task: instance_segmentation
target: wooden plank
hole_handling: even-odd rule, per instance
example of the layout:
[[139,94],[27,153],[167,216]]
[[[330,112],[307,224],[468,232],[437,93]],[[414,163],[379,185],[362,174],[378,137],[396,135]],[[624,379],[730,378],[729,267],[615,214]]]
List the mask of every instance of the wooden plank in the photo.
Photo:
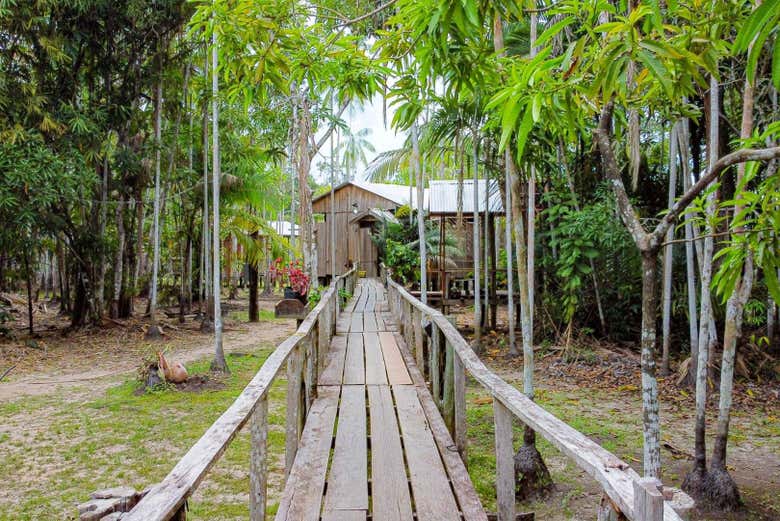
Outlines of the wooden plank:
[[494,398],[493,403],[495,434],[496,480],[497,509],[498,521],[515,521],[515,482],[512,416],[510,411],[498,400]]
[[347,335],[338,335],[333,337],[325,368],[319,378],[319,385],[341,385],[343,375],[347,346]]
[[338,318],[336,322],[336,334],[343,333],[348,333],[351,323],[351,319],[352,313],[343,312]]
[[378,521],[412,521],[413,517],[411,502],[398,426],[390,388],[386,386],[368,386],[372,448],[371,452],[372,484],[372,519]]
[[412,384],[411,380],[394,334],[390,332],[380,332],[378,335],[386,369],[389,384]]
[[263,396],[259,401],[252,416],[250,431],[251,444],[250,453],[250,521],[266,521],[267,478],[268,469],[267,458],[268,410],[267,396]]
[[362,289],[359,284],[354,287],[353,293],[352,291],[352,296],[347,303],[345,307],[344,312],[351,313],[355,311],[355,307],[357,303],[360,298]]
[[371,281],[370,285],[370,289],[366,298],[365,311],[371,313],[375,312],[376,308],[376,304],[378,288],[374,281]]
[[365,385],[364,351],[363,342],[363,333],[349,333],[348,338],[347,350],[344,369],[343,384],[348,385]]
[[285,476],[288,476],[292,468],[298,448],[298,442],[303,426],[303,398],[301,390],[303,377],[303,355],[300,346],[290,355],[287,365],[286,423],[285,428]]
[[385,323],[385,321],[381,313],[377,313],[375,314],[377,326],[377,331],[387,331],[387,327]]
[[[454,384],[454,440],[459,453],[465,462],[466,461],[467,441],[466,401],[465,378],[465,374],[463,364],[457,355],[453,356]],[[450,350],[454,351],[450,346]]]
[[661,482],[653,478],[641,478],[633,483],[634,491],[634,508],[635,516],[643,521],[663,521],[664,517],[664,498],[658,488]]
[[350,333],[362,333],[364,330],[364,312],[357,312],[352,313],[350,325]]
[[421,520],[434,521],[451,521],[459,519],[459,509],[449,484],[449,480],[431,432],[415,388],[407,385],[394,385],[392,389],[396,402],[398,418],[403,438],[417,517]]
[[380,342],[378,333],[372,333],[368,332],[363,334],[365,353],[365,362],[366,370],[365,383],[368,385],[388,385],[388,380],[384,360],[380,346]]
[[282,495],[275,521],[315,521],[319,519],[334,425],[338,408],[339,388],[333,387],[323,387],[319,399],[315,401],[309,413],[296,458]]
[[363,332],[375,332],[379,331],[378,326],[377,320],[375,312],[365,312],[364,315],[364,327]]
[[338,424],[332,462],[327,482],[328,483],[324,506],[325,512],[340,510],[364,510],[364,516],[368,509],[368,481],[366,407],[364,386],[343,386],[338,416]]
[[365,521],[367,518],[367,510],[333,510],[324,512],[322,516],[322,521]]
[[467,521],[486,521],[486,514],[477,495],[462,459],[457,452],[452,450],[454,443],[426,386],[424,378],[415,364],[413,357],[400,335],[396,334],[399,348],[407,365],[421,404],[429,423],[431,431],[437,445],[459,503],[463,517]]

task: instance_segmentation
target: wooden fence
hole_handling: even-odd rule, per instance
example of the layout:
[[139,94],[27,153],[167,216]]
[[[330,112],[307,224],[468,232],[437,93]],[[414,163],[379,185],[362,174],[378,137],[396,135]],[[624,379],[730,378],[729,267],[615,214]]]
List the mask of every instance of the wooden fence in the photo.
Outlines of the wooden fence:
[[323,368],[331,338],[335,333],[336,321],[341,308],[340,291],[346,289],[350,294],[355,290],[355,269],[335,279],[323,293],[320,301],[302,322],[295,333],[280,344],[268,358],[251,381],[233,403],[184,456],[162,482],[154,486],[131,511],[122,517],[122,521],[165,521],[171,519],[182,521],[186,519],[187,501],[242,427],[251,419],[250,490],[250,520],[255,521],[265,520],[267,472],[268,390],[286,365],[287,386],[285,475],[288,475],[295,457],[308,410],[316,396],[318,375]]
[[[388,289],[388,300],[391,312],[398,318],[403,336],[409,349],[413,349],[417,365],[422,372],[428,367],[428,379],[433,397],[462,456],[466,450],[466,371],[493,396],[495,432],[497,509],[499,520],[515,520],[515,488],[513,426],[513,417],[530,427],[559,450],[599,483],[605,495],[599,513],[599,519],[609,520],[628,519],[632,521],[681,521],[681,517],[664,498],[658,481],[641,477],[624,462],[581,433],[557,418],[487,368],[448,319],[438,311],[423,304],[397,283],[383,270],[382,276]],[[423,332],[429,327],[430,335]]]

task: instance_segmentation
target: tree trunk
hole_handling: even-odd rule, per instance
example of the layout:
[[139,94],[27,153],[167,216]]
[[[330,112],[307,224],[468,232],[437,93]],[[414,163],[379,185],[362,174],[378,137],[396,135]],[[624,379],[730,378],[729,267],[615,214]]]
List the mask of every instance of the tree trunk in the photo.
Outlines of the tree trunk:
[[[210,247],[211,243],[209,211],[209,119],[209,105],[207,100],[203,106],[202,136],[203,142],[203,204],[202,221],[203,225],[202,234],[202,259],[201,270],[203,274],[203,286],[201,290],[201,309],[203,316],[200,328],[202,332],[212,332],[214,325],[212,282],[212,259]],[[209,76],[209,60],[208,49],[205,47],[204,81],[207,85]]]
[[150,325],[146,334],[146,339],[158,339],[162,335],[157,322],[156,311],[157,303],[158,276],[160,260],[160,199],[161,147],[162,90],[162,73],[160,69],[160,75],[156,89],[154,116],[155,170],[155,179],[153,209],[153,231],[152,235],[153,245],[153,255],[152,278],[150,289],[149,305]]
[[[698,355],[698,310],[696,292],[696,264],[693,225],[687,218],[684,223],[686,256],[686,275],[689,329],[691,368],[695,367],[693,363]],[[688,118],[681,120],[681,125],[678,129],[678,141],[683,177],[683,191],[687,192],[690,188],[692,181],[688,164]],[[691,388],[695,385],[695,372],[689,370]]]
[[[102,176],[101,181],[99,221],[97,230],[98,236],[101,241],[105,240],[106,223],[108,216],[107,212],[108,208],[108,188],[110,172],[107,154],[103,159]],[[98,256],[98,268],[99,272],[97,278],[95,291],[94,320],[98,323],[103,315],[104,306],[105,284],[105,280],[107,269],[106,256],[103,248],[101,246]]]
[[[663,335],[661,372],[662,376],[667,376],[670,371],[671,323],[671,322],[673,250],[672,240],[674,236],[674,230],[671,226],[665,236],[666,244],[664,248],[663,279],[662,336]],[[678,129],[680,123],[675,123],[672,127],[670,134],[669,149],[668,207],[672,207],[676,195],[677,173]]]
[[[726,454],[733,393],[733,381],[737,342],[741,336],[744,308],[750,296],[754,276],[752,251],[748,251],[742,274],[727,301],[723,344],[717,429],[712,456],[708,492],[708,502],[710,506],[722,510],[734,510],[741,504],[739,492],[736,484],[726,469]],[[746,79],[742,97],[743,105],[740,138],[744,140],[751,136],[753,129],[754,86]],[[745,163],[740,163],[737,169],[736,186],[740,187],[744,179],[745,171]],[[734,207],[734,215],[740,215],[744,206],[738,203]],[[744,227],[738,226],[733,231],[738,234],[744,232]],[[735,193],[735,200],[739,201],[739,195]]]
[[[704,499],[708,489],[706,459],[706,412],[708,377],[708,369],[711,333],[710,334],[711,299],[712,259],[714,247],[713,229],[709,221],[705,230],[702,257],[701,292],[701,305],[699,339],[696,373],[696,407],[694,461],[694,466],[684,479],[682,488],[696,500]],[[718,157],[718,129],[719,125],[718,96],[719,85],[717,80],[713,75],[710,80],[710,99],[708,153],[708,163],[710,170]],[[707,209],[708,217],[712,216],[715,210],[715,197],[712,193],[708,196]]]
[[120,192],[120,194],[116,210],[117,240],[117,246],[115,259],[112,304],[110,310],[110,314],[111,318],[119,318],[119,308],[122,288],[123,272],[123,262],[125,251],[125,233],[123,209],[124,198]]
[[420,299],[422,303],[427,305],[427,252],[425,232],[424,201],[424,174],[421,162],[418,135],[418,127],[416,118],[411,129],[412,153],[412,166],[415,173],[416,183],[416,192],[417,228],[419,245],[420,267]]
[[213,225],[212,250],[213,258],[213,285],[215,349],[215,355],[211,365],[211,370],[229,373],[223,349],[221,303],[220,234],[220,193],[221,173],[219,139],[218,62],[217,35],[215,31],[212,35],[212,140],[212,191]]
[[474,271],[474,317],[473,321],[474,333],[474,349],[478,354],[481,350],[481,318],[482,312],[481,308],[480,273],[480,230],[478,184],[479,173],[478,164],[478,148],[479,140],[478,131],[475,126],[472,132],[473,139],[472,146],[473,172],[473,255]]
[[32,271],[30,268],[29,255],[30,255],[28,250],[24,255],[24,260],[26,280],[27,299],[28,321],[28,330],[31,337],[34,333],[33,304],[32,276],[33,277]]
[[[249,322],[259,322],[258,292],[258,272],[257,265],[252,262],[247,262],[248,272],[249,304],[248,318]],[[252,234],[252,238],[256,242],[259,236],[257,231]]]

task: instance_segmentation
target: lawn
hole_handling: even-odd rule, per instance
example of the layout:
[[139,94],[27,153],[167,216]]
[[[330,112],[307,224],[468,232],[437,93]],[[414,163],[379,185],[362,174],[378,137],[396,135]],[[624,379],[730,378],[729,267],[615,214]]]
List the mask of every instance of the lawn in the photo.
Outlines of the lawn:
[[[107,391],[104,397],[79,401],[77,391],[67,395],[49,395],[23,399],[0,405],[0,482],[4,491],[0,496],[0,520],[40,520],[76,518],[76,504],[87,499],[88,493],[96,489],[119,485],[128,485],[141,489],[163,479],[177,461],[234,400],[271,352],[269,348],[241,355],[227,355],[232,374],[224,380],[224,389],[193,393],[168,389],[137,395],[135,381],[128,381]],[[201,485],[190,504],[192,519],[235,519],[248,517],[248,497],[249,437],[246,428],[237,437]],[[269,468],[275,477],[283,475],[284,433],[284,382],[276,382],[270,393]],[[207,373],[209,361],[204,359],[191,365],[190,374]],[[272,498],[277,497],[280,485],[278,478],[269,482],[272,513],[276,507]]]

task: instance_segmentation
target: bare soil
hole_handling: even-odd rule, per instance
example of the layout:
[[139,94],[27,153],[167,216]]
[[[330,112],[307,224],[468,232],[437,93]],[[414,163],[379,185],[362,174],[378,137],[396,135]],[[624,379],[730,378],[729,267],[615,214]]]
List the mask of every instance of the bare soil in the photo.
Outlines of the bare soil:
[[[164,336],[160,341],[148,341],[143,338],[149,322],[142,315],[145,304],[141,303],[137,306],[135,318],[123,321],[105,320],[103,327],[89,327],[73,332],[68,331],[66,319],[58,315],[53,307],[36,314],[36,333],[32,338],[20,329],[26,324],[22,318],[15,326],[15,340],[0,338],[0,375],[9,367],[14,368],[0,383],[0,402],[23,396],[37,396],[69,388],[81,387],[87,384],[96,391],[102,391],[139,369],[144,359],[152,357],[157,350],[164,350],[169,361],[186,363],[209,356],[214,351],[213,335],[200,333],[200,321],[191,317],[181,325],[176,318],[168,318],[161,312],[159,320]],[[231,319],[229,313],[224,320],[224,348],[226,352],[239,352],[268,341],[280,341],[295,331],[295,320],[278,321],[278,327],[269,328],[267,323],[252,324]],[[226,308],[232,312],[246,310],[247,302],[243,301],[226,301]],[[275,300],[260,300],[260,310],[273,310]]]

